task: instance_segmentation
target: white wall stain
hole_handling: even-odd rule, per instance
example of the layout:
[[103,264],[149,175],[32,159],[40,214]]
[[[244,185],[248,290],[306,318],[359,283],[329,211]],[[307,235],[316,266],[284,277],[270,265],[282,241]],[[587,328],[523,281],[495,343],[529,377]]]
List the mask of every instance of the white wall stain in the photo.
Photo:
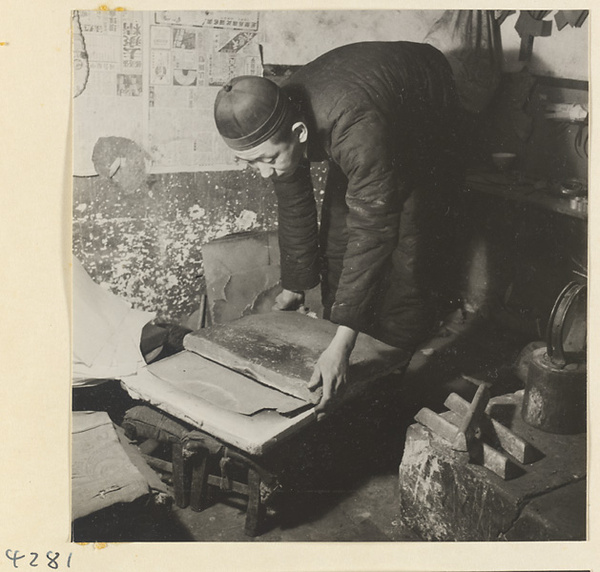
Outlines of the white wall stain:
[[188,214],[191,220],[196,220],[200,219],[205,216],[205,209],[196,204],[189,208],[188,213]]
[[238,216],[234,224],[237,227],[238,231],[244,231],[252,229],[256,226],[257,217],[257,213],[255,212],[244,209]]

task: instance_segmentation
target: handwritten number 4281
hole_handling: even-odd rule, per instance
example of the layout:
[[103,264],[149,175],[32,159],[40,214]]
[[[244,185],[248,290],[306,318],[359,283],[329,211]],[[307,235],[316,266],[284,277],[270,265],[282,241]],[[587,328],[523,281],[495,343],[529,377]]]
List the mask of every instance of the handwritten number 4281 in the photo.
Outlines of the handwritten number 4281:
[[[42,566],[46,564],[48,568],[55,570],[59,568],[59,561],[60,553],[49,551],[46,554],[46,561],[43,557],[38,560],[39,555],[35,551],[28,554],[20,554],[19,550],[14,550],[7,549],[5,554],[8,559],[12,561],[14,568],[18,568],[19,563],[27,565],[30,567],[37,567],[41,564]],[[69,553],[66,559],[66,567],[70,568],[71,559],[72,553]],[[26,558],[28,558],[22,562],[19,561]]]

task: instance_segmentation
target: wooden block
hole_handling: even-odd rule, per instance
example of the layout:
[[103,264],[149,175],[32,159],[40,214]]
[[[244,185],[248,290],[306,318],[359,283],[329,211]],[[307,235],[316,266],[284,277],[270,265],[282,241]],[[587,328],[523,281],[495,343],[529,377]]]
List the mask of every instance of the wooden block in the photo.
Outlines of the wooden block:
[[[288,394],[315,404],[320,400],[320,391],[311,392],[307,386],[317,360],[330,343],[337,329],[337,325],[325,320],[311,318],[297,312],[271,312],[266,314],[252,315],[225,324],[221,324],[188,334],[184,339],[185,348]],[[409,358],[408,354],[363,334],[359,334],[350,362],[348,377],[349,384],[366,382],[387,374],[406,364]]]
[[505,480],[511,477],[511,463],[507,457],[486,443],[482,443],[483,453],[483,466],[492,471],[501,478]]
[[[461,437],[457,426],[447,419],[427,408],[422,408],[415,417],[414,419],[429,429],[436,435],[444,439],[450,445],[458,443]],[[462,434],[461,450],[466,451],[467,447],[465,436],[466,435]]]
[[[506,427],[496,420],[486,416],[483,420],[481,427],[484,435],[498,442],[501,447],[518,461],[525,464],[532,462],[536,459],[537,455],[535,448]],[[444,404],[449,409],[462,416],[468,409],[468,402],[455,393],[451,393],[446,400]]]
[[503,449],[521,463],[528,464],[535,461],[539,455],[535,448],[510,430],[495,419],[491,419],[493,430],[500,445]]

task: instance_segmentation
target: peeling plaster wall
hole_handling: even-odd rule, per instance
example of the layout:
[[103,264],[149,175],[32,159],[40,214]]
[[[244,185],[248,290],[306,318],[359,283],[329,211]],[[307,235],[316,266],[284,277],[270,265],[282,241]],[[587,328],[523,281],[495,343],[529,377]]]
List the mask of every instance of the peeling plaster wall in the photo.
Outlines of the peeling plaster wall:
[[[275,197],[270,184],[250,171],[198,173],[184,173],[154,176],[137,191],[128,194],[107,179],[99,177],[75,177],[73,193],[73,251],[95,281],[130,302],[134,307],[156,312],[158,319],[181,322],[198,308],[205,286],[201,248],[204,243],[228,234],[248,230],[274,230],[277,225]],[[314,169],[313,177],[317,198],[323,193],[325,168]]]

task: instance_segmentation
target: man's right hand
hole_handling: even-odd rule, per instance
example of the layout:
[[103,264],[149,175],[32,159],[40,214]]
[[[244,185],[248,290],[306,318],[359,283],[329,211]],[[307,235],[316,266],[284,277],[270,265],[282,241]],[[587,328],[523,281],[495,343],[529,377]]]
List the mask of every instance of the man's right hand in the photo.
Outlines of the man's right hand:
[[283,289],[283,290],[276,298],[272,310],[277,311],[295,311],[303,306],[305,298],[304,292],[300,292]]

